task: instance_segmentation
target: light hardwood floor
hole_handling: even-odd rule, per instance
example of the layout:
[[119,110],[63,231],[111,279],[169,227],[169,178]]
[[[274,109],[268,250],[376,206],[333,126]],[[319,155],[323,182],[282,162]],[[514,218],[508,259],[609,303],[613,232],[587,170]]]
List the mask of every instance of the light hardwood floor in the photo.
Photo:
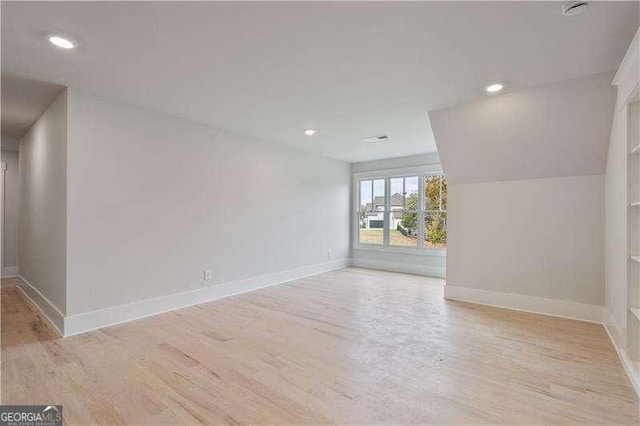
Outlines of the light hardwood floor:
[[187,423],[435,423],[480,424],[513,423],[639,424],[640,406],[604,330],[601,325],[443,300],[441,280],[403,274],[348,268],[60,340],[15,286],[2,288],[1,403],[64,404],[64,416],[69,424],[114,423],[178,424]]

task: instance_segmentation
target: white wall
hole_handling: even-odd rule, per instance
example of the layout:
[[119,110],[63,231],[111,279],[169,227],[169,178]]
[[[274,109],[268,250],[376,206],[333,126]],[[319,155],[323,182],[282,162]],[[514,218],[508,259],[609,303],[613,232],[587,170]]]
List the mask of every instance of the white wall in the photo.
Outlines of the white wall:
[[446,297],[601,322],[604,296],[604,174],[615,96],[611,83],[613,71],[498,95],[487,96],[475,102],[429,113],[441,160],[449,185],[447,268]]
[[604,175],[555,178],[469,184],[448,184],[448,203],[447,287],[452,286],[524,295],[601,306],[604,300]]
[[16,274],[18,263],[18,236],[19,214],[19,178],[18,151],[1,150],[1,160],[7,164],[7,168],[4,175],[4,205],[2,229],[3,246],[2,251],[2,276],[12,276]]
[[[390,251],[371,250],[352,248],[352,259],[355,266],[427,275],[441,277],[445,277],[446,251],[426,253],[421,251],[417,254],[401,253]],[[384,170],[427,165],[440,165],[440,160],[437,153],[411,156],[355,163],[350,166],[353,173]],[[351,205],[353,212],[356,206]],[[356,242],[352,241],[352,245]]]
[[64,91],[49,107],[21,140],[19,155],[20,185],[19,256],[19,274],[44,296],[63,314],[66,308],[66,259],[67,167],[67,95]]
[[[327,250],[332,250],[332,259],[349,258],[349,236],[350,164],[224,132],[212,128],[119,102],[69,89],[68,197],[68,311],[69,315],[210,286],[263,274],[327,262]],[[213,281],[203,281],[204,268],[213,268]]]
[[18,139],[11,137],[6,137],[2,136],[0,144],[0,147],[2,151],[9,151],[18,152],[19,148],[19,139]]

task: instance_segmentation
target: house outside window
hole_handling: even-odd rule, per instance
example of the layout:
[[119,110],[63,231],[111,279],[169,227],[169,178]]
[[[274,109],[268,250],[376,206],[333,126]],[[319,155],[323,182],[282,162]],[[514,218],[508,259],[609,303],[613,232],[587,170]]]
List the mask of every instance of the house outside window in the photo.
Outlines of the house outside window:
[[397,170],[382,172],[371,172],[354,174],[355,205],[354,236],[354,249],[375,249],[393,251],[432,252],[443,252],[446,247],[447,203],[447,185],[445,177],[440,170],[427,170],[415,168],[410,170]]

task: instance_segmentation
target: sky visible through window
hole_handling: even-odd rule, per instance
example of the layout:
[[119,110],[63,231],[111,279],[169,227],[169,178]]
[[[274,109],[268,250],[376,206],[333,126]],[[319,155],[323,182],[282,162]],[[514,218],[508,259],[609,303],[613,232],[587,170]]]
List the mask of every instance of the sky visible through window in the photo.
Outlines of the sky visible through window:
[[[365,180],[360,183],[360,194],[361,206],[371,202],[372,198],[372,189],[371,180]],[[417,193],[418,191],[418,181],[417,176],[414,178],[407,178],[405,181],[405,190],[406,194]],[[373,191],[375,196],[384,196],[384,188],[385,184],[384,179],[377,179],[373,181]],[[391,195],[398,193],[399,194],[403,194],[402,179],[392,179],[390,187]]]
[[[403,180],[405,181],[404,185],[405,185],[404,191],[407,195],[418,192],[418,179],[417,175],[412,177],[407,177]],[[403,194],[403,185],[402,178],[393,179],[393,177],[390,181],[390,191],[391,195],[396,194]]]
[[[371,180],[361,181],[360,195],[361,203],[362,207],[367,203],[372,203],[372,189]],[[373,181],[373,196],[384,196],[385,184],[384,179],[377,179]]]

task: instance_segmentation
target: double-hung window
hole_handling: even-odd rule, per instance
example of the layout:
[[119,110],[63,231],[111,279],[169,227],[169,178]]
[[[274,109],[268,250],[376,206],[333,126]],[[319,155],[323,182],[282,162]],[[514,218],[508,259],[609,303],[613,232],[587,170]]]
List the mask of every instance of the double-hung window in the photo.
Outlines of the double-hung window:
[[421,250],[440,250],[446,248],[447,188],[445,176],[440,172],[415,169],[373,173],[369,172],[354,175],[354,185],[356,205],[354,223],[354,247],[363,248],[416,251]]

